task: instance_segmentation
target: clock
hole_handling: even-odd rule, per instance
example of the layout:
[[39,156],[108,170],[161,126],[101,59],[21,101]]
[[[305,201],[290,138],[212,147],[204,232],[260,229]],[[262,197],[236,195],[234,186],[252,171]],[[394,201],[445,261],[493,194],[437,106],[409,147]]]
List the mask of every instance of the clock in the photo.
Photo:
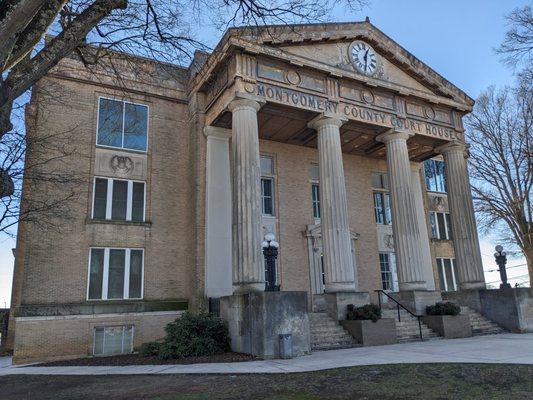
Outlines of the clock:
[[372,47],[368,44],[362,41],[354,41],[349,48],[349,57],[356,70],[362,74],[370,76],[374,74],[377,70],[378,65],[378,61],[376,53]]

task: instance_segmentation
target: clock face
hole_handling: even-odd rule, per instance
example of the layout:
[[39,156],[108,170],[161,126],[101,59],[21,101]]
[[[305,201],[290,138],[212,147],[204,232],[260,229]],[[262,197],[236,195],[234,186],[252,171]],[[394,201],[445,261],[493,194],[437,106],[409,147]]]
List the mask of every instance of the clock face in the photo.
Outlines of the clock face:
[[374,50],[371,46],[366,43],[362,41],[356,41],[351,44],[349,51],[349,56],[352,63],[357,70],[361,73],[368,75],[372,75],[376,72],[378,64],[377,56]]

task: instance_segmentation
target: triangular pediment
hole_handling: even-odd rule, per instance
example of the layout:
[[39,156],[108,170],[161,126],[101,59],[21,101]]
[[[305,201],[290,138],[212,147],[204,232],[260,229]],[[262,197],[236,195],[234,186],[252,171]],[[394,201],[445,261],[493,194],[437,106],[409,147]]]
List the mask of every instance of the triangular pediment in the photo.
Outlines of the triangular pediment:
[[[384,85],[391,84],[428,94],[447,98],[464,105],[465,109],[471,108],[474,102],[469,96],[391,39],[369,22],[355,22],[353,23],[339,23],[275,26],[256,28],[235,28],[228,31],[229,37],[234,36],[299,58],[311,60],[314,62],[359,76],[364,80],[371,80],[378,86],[381,81]],[[380,62],[378,69],[373,75],[369,77],[359,73],[350,60],[349,53],[350,44],[356,40],[361,40],[369,44],[375,51]]]

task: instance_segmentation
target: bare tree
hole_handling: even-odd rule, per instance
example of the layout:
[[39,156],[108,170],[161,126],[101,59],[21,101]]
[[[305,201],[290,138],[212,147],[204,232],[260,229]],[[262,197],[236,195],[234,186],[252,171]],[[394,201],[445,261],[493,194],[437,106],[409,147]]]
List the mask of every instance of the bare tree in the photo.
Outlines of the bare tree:
[[[206,44],[197,40],[191,26],[209,21],[222,30],[231,25],[250,25],[281,24],[301,22],[316,22],[324,19],[337,2],[333,0],[47,0],[5,0],[0,3],[0,68],[0,126],[1,160],[6,161],[0,168],[0,199],[7,197],[6,204],[17,203],[18,180],[14,176],[17,163],[11,164],[8,159],[18,156],[20,149],[15,138],[24,136],[23,129],[13,126],[14,106],[38,80],[42,78],[65,57],[75,52],[88,67],[99,62],[100,57],[110,49],[183,65],[197,49],[207,49]],[[359,9],[368,0],[342,0],[343,4],[353,9]],[[49,34],[49,39],[45,41],[44,36]]]
[[506,33],[503,43],[498,47],[496,51],[503,56],[503,61],[512,66],[518,65],[519,66],[525,65],[526,69],[531,69],[533,53],[533,14],[530,6],[526,6],[522,8],[517,8],[510,13],[506,18],[509,24],[509,29]]
[[518,246],[526,258],[530,276],[530,282],[533,282],[533,213],[531,200],[533,183],[533,135],[532,131],[533,119],[533,88],[531,80],[521,79],[516,88],[505,88],[499,91],[491,87],[479,97],[473,111],[466,119],[466,137],[471,144],[470,153],[470,171],[475,204],[483,227],[500,233],[502,239],[514,247]]

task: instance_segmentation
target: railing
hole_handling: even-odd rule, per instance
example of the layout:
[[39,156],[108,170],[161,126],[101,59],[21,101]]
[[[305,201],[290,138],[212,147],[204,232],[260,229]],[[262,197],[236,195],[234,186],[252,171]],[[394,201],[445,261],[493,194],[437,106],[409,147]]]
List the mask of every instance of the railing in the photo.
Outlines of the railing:
[[398,321],[401,322],[401,315],[400,308],[401,308],[408,312],[412,316],[417,318],[418,323],[419,327],[419,332],[420,340],[423,340],[422,331],[422,326],[421,319],[422,315],[419,315],[414,313],[408,308],[402,304],[393,297],[383,290],[379,289],[381,290],[375,290],[376,293],[378,293],[378,300],[379,308],[382,309],[382,305],[381,296],[383,294],[395,303],[396,303],[397,310],[398,316]]

